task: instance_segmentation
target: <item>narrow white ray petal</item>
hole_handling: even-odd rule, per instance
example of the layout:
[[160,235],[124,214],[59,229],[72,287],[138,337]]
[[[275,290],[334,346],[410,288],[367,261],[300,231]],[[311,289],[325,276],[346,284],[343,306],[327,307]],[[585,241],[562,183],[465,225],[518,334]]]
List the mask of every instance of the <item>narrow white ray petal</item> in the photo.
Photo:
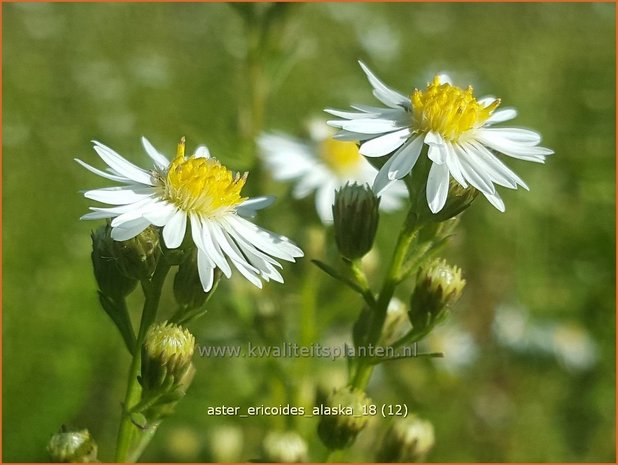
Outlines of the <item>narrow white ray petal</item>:
[[137,188],[128,186],[124,187],[116,187],[96,189],[84,192],[84,196],[89,199],[114,205],[122,205],[137,202],[152,197],[154,194],[154,189],[141,187]]
[[150,221],[154,225],[160,227],[164,226],[170,219],[174,214],[177,208],[172,204],[165,202],[156,202],[144,208],[142,212],[142,216]]
[[538,146],[533,146],[524,144],[516,143],[510,140],[492,135],[489,136],[484,133],[477,134],[477,140],[481,143],[494,150],[508,156],[534,162],[544,163],[544,158],[554,153],[553,150]]
[[449,172],[458,183],[465,188],[468,186],[468,185],[462,173],[461,165],[453,147],[452,143],[449,142],[445,144],[446,150],[446,163],[449,169]]
[[390,157],[388,161],[382,167],[379,171],[374,180],[373,184],[372,189],[375,195],[379,197],[383,195],[397,180],[389,178],[389,173],[390,167],[394,161],[394,157]]
[[237,243],[251,265],[258,269],[265,280],[273,279],[278,282],[283,282],[283,278],[273,265],[281,268],[281,265],[270,257],[256,248],[247,240],[241,237],[236,237]]
[[292,194],[294,198],[298,199],[306,197],[320,186],[327,182],[330,182],[335,179],[335,175],[330,172],[322,165],[315,165],[313,169],[305,174],[294,187]]
[[236,212],[241,216],[245,217],[250,218],[255,216],[257,211],[266,208],[271,205],[275,201],[276,197],[274,196],[261,196],[248,199],[236,207]]
[[110,223],[112,227],[116,227],[120,226],[125,223],[129,222],[142,217],[140,210],[133,210],[122,214],[113,219]]
[[376,112],[376,114],[364,112],[352,112],[333,109],[325,109],[324,111],[329,114],[336,117],[340,118],[349,119],[347,120],[355,119],[373,117],[378,115]]
[[205,292],[209,292],[212,289],[214,280],[214,264],[208,256],[202,250],[198,249],[197,254],[198,272],[203,289]]
[[289,241],[286,237],[278,235],[260,227],[240,217],[232,215],[225,217],[223,223],[229,233],[235,232],[234,236],[237,234],[249,239],[259,249],[272,256],[288,261],[295,261],[294,258],[303,256],[303,251]]
[[475,159],[477,163],[481,163],[490,174],[496,183],[505,187],[516,188],[518,184],[528,191],[528,186],[520,177],[504,164],[487,149],[482,144],[472,141],[467,144],[463,144],[462,148],[473,158]]
[[449,172],[446,164],[442,164],[432,163],[428,177],[426,192],[426,197],[430,210],[434,213],[438,213],[444,206],[447,199],[449,183]]
[[129,221],[117,227],[112,229],[111,234],[112,239],[119,241],[123,241],[131,239],[136,236],[148,227],[150,224],[148,221],[142,218],[138,218],[134,220]]
[[237,242],[238,234],[231,234],[227,232],[222,224],[218,223],[213,223],[211,226],[211,231],[221,247],[224,253],[231,259],[233,263],[244,263],[248,270],[254,273],[258,273],[259,270],[250,265],[242,251],[238,247]]
[[163,169],[167,168],[171,162],[164,155],[157,151],[151,143],[144,137],[141,138],[143,147],[150,158],[154,161],[158,168]]
[[316,161],[316,155],[312,152],[312,148],[305,143],[289,136],[278,134],[261,134],[257,141],[260,157],[266,164],[274,179],[281,180],[288,180],[297,178],[307,172],[311,171]]
[[538,145],[541,141],[541,136],[536,132],[530,130],[518,128],[482,128],[477,131],[486,137],[492,137],[504,139],[516,143],[530,145]]
[[318,215],[324,224],[329,224],[333,222],[333,218],[332,207],[334,202],[336,185],[332,182],[328,182],[317,189],[315,202]]
[[494,124],[504,122],[513,119],[517,116],[517,111],[513,108],[505,108],[496,111],[482,124],[485,126],[493,125]]
[[140,168],[125,159],[116,152],[103,144],[96,141],[91,141],[95,144],[94,148],[97,153],[105,163],[119,174],[128,178],[138,183],[149,186],[154,185],[152,179],[151,174],[147,171]]
[[178,209],[168,221],[163,230],[163,236],[165,244],[169,249],[174,249],[180,246],[185,236],[187,219],[187,214],[182,210]]
[[339,130],[333,137],[333,139],[343,141],[362,141],[371,139],[374,136],[370,134],[362,134],[343,130]]
[[110,173],[103,171],[91,166],[88,164],[77,158],[74,158],[75,161],[88,170],[93,173],[104,178],[119,182],[127,182],[131,183],[132,182],[129,178],[115,174]]
[[354,132],[362,134],[380,134],[394,131],[400,129],[404,129],[400,126],[398,126],[396,122],[392,120],[382,119],[357,119],[353,120],[346,120],[328,121],[329,125],[351,132]]
[[486,107],[492,104],[496,101],[496,97],[492,96],[485,96],[483,97],[478,99],[477,101],[480,106],[485,107]]
[[263,285],[258,274],[252,271],[253,267],[249,268],[250,265],[245,261],[239,262],[233,260],[232,262],[238,271],[250,282],[260,289],[262,289]]
[[200,220],[203,247],[205,251],[214,262],[221,270],[228,279],[231,275],[231,269],[218,244],[214,239],[213,235],[210,228],[210,220]]
[[112,218],[118,215],[118,213],[115,213],[103,211],[95,211],[82,215],[79,220],[95,220],[108,218]]
[[211,156],[209,149],[206,146],[202,145],[200,147],[199,145],[195,151],[194,157],[198,158],[210,158]]
[[498,193],[497,192],[493,194],[488,194],[484,192],[482,192],[482,193],[493,206],[501,212],[505,212],[505,205],[502,199]]
[[112,213],[116,215],[122,214],[132,210],[142,209],[151,204],[157,201],[149,197],[133,203],[123,204],[118,206],[112,207],[89,207],[90,210],[100,212],[105,212]]
[[369,157],[378,157],[386,155],[394,151],[403,145],[408,137],[410,136],[410,130],[407,128],[402,130],[386,134],[375,138],[365,142],[361,145],[359,150],[360,154]]
[[410,99],[385,85],[381,80],[377,78],[365,64],[359,61],[360,65],[367,77],[370,83],[374,89],[373,93],[376,98],[386,105],[394,108],[399,106],[407,108],[410,108]]
[[401,179],[411,172],[419,157],[423,146],[423,136],[417,136],[408,144],[392,156],[393,162],[389,167],[388,174],[389,179],[394,180]]
[[454,149],[459,161],[462,173],[468,182],[477,189],[485,193],[491,194],[495,193],[495,187],[492,182],[491,177],[480,167],[473,164],[461,146],[455,144]]

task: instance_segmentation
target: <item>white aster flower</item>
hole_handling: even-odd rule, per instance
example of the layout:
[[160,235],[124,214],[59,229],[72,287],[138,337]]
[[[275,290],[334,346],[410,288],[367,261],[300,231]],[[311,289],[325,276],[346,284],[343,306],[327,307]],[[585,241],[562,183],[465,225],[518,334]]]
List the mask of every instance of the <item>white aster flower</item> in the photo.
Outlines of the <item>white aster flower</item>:
[[[304,198],[316,192],[315,204],[318,215],[323,223],[333,223],[332,209],[336,190],[349,182],[367,183],[372,184],[378,172],[360,153],[355,143],[333,139],[328,127],[316,125],[311,126],[309,141],[300,140],[283,134],[264,134],[259,137],[258,142],[261,157],[274,178],[279,181],[294,181],[295,185],[291,194],[297,199]],[[407,197],[407,191],[402,181],[381,196],[380,209],[384,211],[394,211],[402,205],[402,198]]]
[[293,262],[295,258],[303,256],[303,252],[286,238],[261,228],[244,218],[254,216],[257,210],[267,207],[274,201],[274,197],[258,197],[249,199],[241,196],[240,192],[246,181],[247,175],[234,174],[210,155],[206,147],[199,147],[193,156],[185,157],[184,137],[179,145],[176,157],[171,162],[154,148],[147,139],[142,138],[143,147],[154,163],[152,170],[144,170],[129,162],[113,150],[94,140],[94,149],[108,167],[105,172],[95,168],[78,159],[76,161],[90,171],[107,179],[118,182],[121,186],[89,190],[83,194],[87,198],[114,206],[111,207],[90,207],[92,212],[85,215],[81,219],[113,218],[111,235],[114,240],[121,241],[131,239],[150,225],[163,227],[162,236],[166,246],[170,249],[178,248],[183,241],[187,228],[190,228],[192,239],[198,250],[198,272],[205,292],[213,287],[214,269],[219,268],[228,279],[232,271],[230,263],[253,284],[261,288],[261,280],[283,282],[283,278],[276,268],[281,266],[273,257]]
[[326,109],[327,113],[343,119],[328,121],[331,126],[341,129],[335,138],[361,142],[360,153],[367,157],[379,157],[392,154],[377,176],[373,185],[374,191],[378,194],[389,188],[392,183],[411,172],[420,156],[424,145],[428,146],[427,156],[432,161],[427,182],[426,195],[429,207],[434,214],[445,206],[451,176],[463,187],[470,185],[477,189],[500,211],[504,211],[504,204],[497,191],[495,185],[516,189],[518,185],[528,189],[525,183],[495,156],[495,152],[523,160],[541,163],[554,151],[538,146],[542,138],[534,131],[516,128],[492,128],[494,124],[513,119],[517,112],[511,108],[495,111],[500,103],[499,99],[488,97],[478,100],[474,97],[472,86],[464,90],[451,84],[446,76],[436,76],[424,91],[415,89],[410,98],[393,90],[380,81],[364,64],[360,64],[373,88],[373,95],[388,108],[362,105],[354,105],[355,112]]

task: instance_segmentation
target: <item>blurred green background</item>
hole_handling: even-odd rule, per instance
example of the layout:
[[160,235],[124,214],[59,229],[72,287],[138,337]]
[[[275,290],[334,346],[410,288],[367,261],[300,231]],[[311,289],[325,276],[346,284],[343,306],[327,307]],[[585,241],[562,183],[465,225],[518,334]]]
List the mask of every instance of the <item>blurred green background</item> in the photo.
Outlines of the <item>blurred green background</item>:
[[[145,134],[159,149],[170,155],[179,137],[185,135],[190,147],[205,143],[232,170],[252,167],[250,138],[256,129],[246,119],[250,98],[251,60],[264,60],[279,76],[266,107],[263,126],[301,135],[306,121],[327,106],[344,108],[353,102],[375,104],[356,59],[363,59],[384,81],[406,93],[445,70],[461,85],[474,84],[477,95],[494,94],[520,111],[514,124],[537,129],[556,154],[543,166],[507,160],[532,189],[503,192],[508,211],[502,215],[480,198],[466,214],[445,255],[463,268],[468,285],[454,315],[424,346],[447,353],[444,360],[411,360],[393,363],[378,370],[368,390],[375,403],[404,403],[435,425],[437,443],[428,461],[615,461],[615,6],[611,4],[313,4],[285,6],[264,56],[251,55],[251,35],[237,10],[225,4],[3,4],[3,461],[46,461],[45,442],[63,423],[89,428],[99,443],[101,460],[111,460],[129,358],[109,319],[98,307],[90,262],[90,232],[97,224],[78,221],[89,205],[77,191],[106,184],[73,162],[75,156],[101,167],[89,141],[96,137],[139,165],[147,162],[138,140]],[[362,303],[312,267],[309,257],[335,261],[330,231],[324,248],[311,200],[298,203],[289,197],[289,186],[276,184],[257,169],[247,183],[249,193],[276,193],[280,199],[258,222],[295,239],[306,251],[307,259],[284,266],[285,285],[269,284],[261,294],[247,288],[238,275],[222,284],[205,317],[190,326],[200,344],[318,341],[335,344],[345,339]],[[163,424],[143,459],[155,461],[245,461],[260,456],[261,439],[269,428],[295,428],[308,439],[313,460],[323,460],[324,450],[315,436],[315,419],[208,417],[209,405],[251,406],[296,403],[293,394],[345,382],[345,362],[325,360],[196,359],[197,377],[177,413]],[[370,461],[388,421],[375,419],[344,459]],[[402,213],[382,217],[377,254],[368,265],[376,283]],[[315,332],[299,319],[315,289]],[[167,291],[162,305],[172,307],[172,297]],[[141,305],[136,292],[131,303]]]

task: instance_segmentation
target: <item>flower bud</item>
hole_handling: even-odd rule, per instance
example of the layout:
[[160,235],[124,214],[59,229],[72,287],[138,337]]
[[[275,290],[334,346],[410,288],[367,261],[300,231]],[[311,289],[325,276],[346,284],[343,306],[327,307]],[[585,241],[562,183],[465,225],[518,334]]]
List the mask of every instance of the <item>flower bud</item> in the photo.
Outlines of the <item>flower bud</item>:
[[387,431],[381,445],[376,457],[376,461],[381,462],[413,462],[422,461],[433,446],[435,441],[433,425],[429,422],[412,415],[406,418],[396,418]]
[[92,250],[91,257],[96,281],[99,288],[103,294],[116,300],[123,298],[132,292],[137,284],[137,280],[127,277],[121,272],[113,252],[114,241],[111,237],[111,227],[109,223],[98,228],[91,234],[92,242]]
[[161,253],[159,245],[159,233],[154,227],[150,226],[133,238],[125,241],[113,241],[113,254],[122,273],[129,278],[140,280],[149,278],[155,270]]
[[307,461],[307,454],[308,450],[307,445],[303,439],[295,432],[290,431],[284,432],[277,432],[273,431],[267,434],[263,442],[263,447],[264,459],[269,462],[286,463],[300,463]]
[[53,435],[48,443],[47,450],[53,462],[79,462],[84,463],[97,462],[97,446],[87,429],[79,431],[65,431],[64,426],[60,432]]
[[324,445],[330,449],[341,449],[349,447],[354,441],[359,433],[366,425],[369,419],[366,410],[371,403],[370,399],[360,390],[347,386],[334,391],[327,399],[326,405],[322,406],[323,411],[318,426],[318,434]]
[[145,391],[151,391],[160,389],[172,392],[176,388],[188,385],[187,381],[192,377],[192,360],[195,344],[195,338],[188,330],[172,323],[163,322],[149,327],[142,349],[142,360],[141,383]]
[[337,246],[342,256],[348,259],[353,260],[361,258],[371,250],[375,237],[379,220],[379,199],[367,184],[361,185],[348,183],[335,193],[335,198],[333,209],[335,236]]
[[179,306],[188,309],[196,309],[202,307],[206,301],[210,293],[216,289],[216,284],[219,280],[221,276],[221,272],[219,268],[215,268],[214,283],[211,291],[205,292],[200,280],[197,265],[197,248],[187,253],[187,257],[179,266],[178,271],[175,276],[173,288],[175,298]]
[[419,271],[415,288],[411,297],[409,315],[414,331],[422,331],[431,327],[441,320],[445,313],[445,310],[459,299],[466,282],[461,276],[461,269],[457,267],[448,265],[444,259],[435,259],[430,264]]

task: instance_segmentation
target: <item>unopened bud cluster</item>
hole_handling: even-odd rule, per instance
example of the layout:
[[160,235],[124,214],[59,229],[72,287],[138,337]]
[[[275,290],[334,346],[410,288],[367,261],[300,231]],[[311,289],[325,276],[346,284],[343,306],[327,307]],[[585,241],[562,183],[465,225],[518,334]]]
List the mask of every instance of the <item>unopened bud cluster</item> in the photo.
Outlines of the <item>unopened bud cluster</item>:
[[371,402],[370,400],[362,390],[347,386],[334,391],[328,398],[325,407],[325,414],[321,416],[318,426],[318,434],[324,445],[330,449],[341,449],[349,447],[355,440],[357,436],[365,427],[369,419],[367,415],[367,409]]
[[371,250],[375,237],[379,220],[379,200],[368,185],[348,184],[336,191],[333,212],[335,236],[337,246],[342,256],[350,260],[355,260],[361,258]]
[[87,429],[76,431],[65,431],[64,429],[53,435],[48,443],[47,449],[51,459],[54,462],[88,463],[93,462],[97,462],[97,446],[90,433]]
[[450,265],[443,259],[436,259],[419,271],[415,288],[411,297],[409,315],[414,331],[422,331],[431,327],[441,320],[445,313],[445,310],[459,299],[465,285],[465,281],[461,275],[461,269]]

